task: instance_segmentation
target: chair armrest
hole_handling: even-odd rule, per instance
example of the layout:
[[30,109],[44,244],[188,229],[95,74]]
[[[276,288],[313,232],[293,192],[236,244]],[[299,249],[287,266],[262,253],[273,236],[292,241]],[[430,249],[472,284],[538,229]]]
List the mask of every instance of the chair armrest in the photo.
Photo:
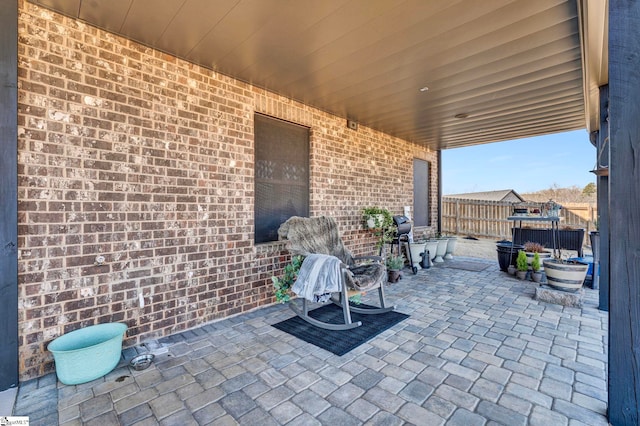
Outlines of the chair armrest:
[[364,256],[353,257],[354,262],[360,261],[363,260],[371,260],[379,262],[382,262],[383,260],[384,259],[380,256],[372,255],[368,255]]

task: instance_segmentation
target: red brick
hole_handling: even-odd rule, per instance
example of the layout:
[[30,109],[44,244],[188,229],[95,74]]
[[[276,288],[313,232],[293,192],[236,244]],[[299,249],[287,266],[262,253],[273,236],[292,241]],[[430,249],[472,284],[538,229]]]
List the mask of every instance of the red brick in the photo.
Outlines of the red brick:
[[[19,261],[20,298],[29,309],[21,312],[20,323],[33,319],[35,328],[20,335],[20,379],[25,380],[52,371],[53,365],[44,352],[43,336],[54,330],[65,332],[96,323],[125,320],[130,326],[125,345],[134,344],[275,302],[270,277],[281,272],[289,257],[280,242],[255,246],[253,242],[254,152],[252,112],[258,112],[311,127],[311,215],[327,214],[336,217],[347,245],[356,254],[375,253],[373,236],[361,226],[361,207],[379,204],[397,213],[412,202],[411,164],[414,156],[431,162],[432,218],[437,216],[437,155],[423,148],[361,126],[357,133],[346,128],[344,120],[118,37],[107,37],[103,30],[79,25],[71,19],[52,13],[52,21],[39,18],[36,4],[20,1],[20,19],[29,33],[19,38],[19,62],[31,66],[19,68],[19,124],[24,130],[19,139],[19,242],[22,255]],[[141,315],[136,303],[141,291],[147,304]],[[107,265],[93,265],[97,254],[104,254]],[[52,34],[48,41],[39,40],[39,33]],[[208,306],[213,298],[220,298],[220,304]],[[197,82],[197,88],[190,87],[188,78]],[[53,110],[68,114],[48,116]]]

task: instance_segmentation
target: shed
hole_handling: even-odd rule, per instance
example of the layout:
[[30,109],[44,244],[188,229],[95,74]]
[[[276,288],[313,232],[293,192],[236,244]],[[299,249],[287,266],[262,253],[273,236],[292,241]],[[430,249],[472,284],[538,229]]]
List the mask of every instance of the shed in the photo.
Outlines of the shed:
[[511,189],[506,189],[502,190],[488,191],[481,192],[465,193],[446,195],[445,198],[462,199],[470,200],[489,201],[519,202],[523,202],[525,201],[515,190]]

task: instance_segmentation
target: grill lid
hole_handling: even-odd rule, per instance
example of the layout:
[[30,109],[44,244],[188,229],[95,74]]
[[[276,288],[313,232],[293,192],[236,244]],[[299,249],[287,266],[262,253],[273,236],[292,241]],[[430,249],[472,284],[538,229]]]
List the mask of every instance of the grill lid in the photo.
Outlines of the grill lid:
[[408,234],[411,230],[411,223],[409,218],[403,215],[399,215],[397,216],[393,216],[393,221],[397,228],[396,233],[397,236],[402,235]]

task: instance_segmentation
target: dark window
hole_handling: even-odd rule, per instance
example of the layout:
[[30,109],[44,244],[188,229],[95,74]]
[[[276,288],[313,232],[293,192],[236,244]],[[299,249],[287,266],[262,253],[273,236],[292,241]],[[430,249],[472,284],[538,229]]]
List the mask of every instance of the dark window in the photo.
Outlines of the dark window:
[[278,240],[277,230],[282,223],[292,216],[300,216],[307,217],[309,213],[309,128],[262,115],[255,114],[255,125],[255,242],[260,243]]
[[429,163],[426,161],[418,159],[413,159],[413,186],[414,226],[429,226]]

